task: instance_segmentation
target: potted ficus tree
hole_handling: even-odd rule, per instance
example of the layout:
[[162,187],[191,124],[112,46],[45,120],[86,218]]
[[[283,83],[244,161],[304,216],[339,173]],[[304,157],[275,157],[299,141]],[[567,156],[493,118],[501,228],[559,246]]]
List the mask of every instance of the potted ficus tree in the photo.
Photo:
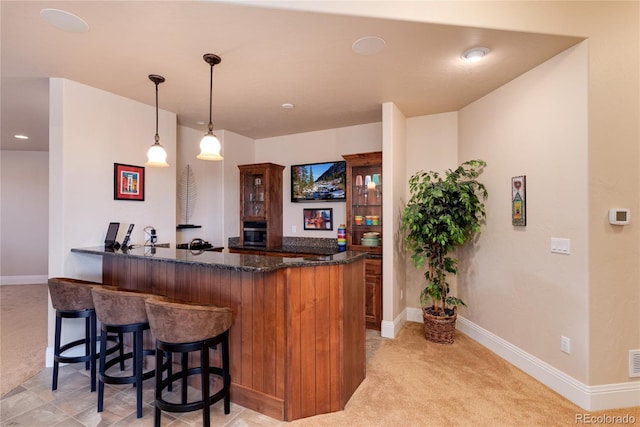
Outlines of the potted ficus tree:
[[457,307],[465,304],[461,299],[450,295],[450,288],[447,279],[448,274],[457,275],[457,258],[453,257],[456,249],[480,232],[482,222],[486,215],[484,201],[487,197],[486,187],[476,179],[487,164],[481,160],[471,160],[461,164],[456,170],[448,170],[444,173],[419,171],[408,180],[411,196],[403,212],[402,219],[402,227],[406,234],[405,240],[413,262],[419,270],[426,264],[428,268],[425,273],[426,285],[420,296],[423,314],[425,336],[428,340],[440,343],[453,343],[455,334],[455,323],[457,316]]

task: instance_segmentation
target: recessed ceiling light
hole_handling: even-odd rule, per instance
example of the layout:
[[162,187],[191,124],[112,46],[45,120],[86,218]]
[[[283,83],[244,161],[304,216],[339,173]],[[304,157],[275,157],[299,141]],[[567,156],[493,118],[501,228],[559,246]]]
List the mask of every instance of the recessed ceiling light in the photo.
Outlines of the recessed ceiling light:
[[295,108],[295,105],[291,103],[284,103],[280,106],[285,109],[290,109],[288,110]]
[[489,53],[489,49],[485,47],[475,47],[465,51],[462,55],[463,59],[469,62],[477,62],[481,60],[485,56]]
[[362,55],[371,55],[376,54],[382,51],[386,44],[385,40],[377,36],[367,36],[359,39],[355,41],[352,45],[352,50],[356,53]]
[[14,138],[24,140],[28,140],[29,138],[28,136],[21,134],[18,134],[14,135]]
[[59,29],[65,31],[77,33],[80,33],[88,31],[89,27],[87,23],[81,18],[71,13],[57,9],[45,8],[40,11],[41,17],[50,24]]

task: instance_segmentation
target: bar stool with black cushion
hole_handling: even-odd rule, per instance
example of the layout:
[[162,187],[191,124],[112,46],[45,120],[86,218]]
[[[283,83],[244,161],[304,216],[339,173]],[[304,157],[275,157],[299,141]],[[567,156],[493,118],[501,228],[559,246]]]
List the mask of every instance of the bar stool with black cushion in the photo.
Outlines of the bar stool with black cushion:
[[[101,332],[100,339],[103,346],[108,333],[119,333],[132,335],[132,350],[107,361],[101,353],[98,374],[98,413],[103,411],[104,384],[133,384],[136,388],[137,418],[142,418],[142,403],[143,381],[154,376],[154,368],[143,371],[143,361],[145,356],[151,356],[155,354],[155,349],[144,349],[144,331],[149,330],[149,325],[145,308],[145,299],[152,295],[136,291],[117,288],[94,288],[92,292],[97,318],[101,323]],[[132,366],[123,373],[109,374],[111,367],[128,360],[132,360]]]
[[[96,390],[96,361],[98,356],[96,344],[96,315],[91,294],[92,289],[105,286],[100,283],[62,277],[48,278],[48,286],[53,308],[56,310],[56,320],[54,336],[54,360],[52,384],[52,390],[57,390],[59,367],[59,363],[75,363],[84,362],[86,370],[90,370],[91,393]],[[85,336],[81,338],[62,345],[61,340],[63,319],[85,319]],[[112,336],[108,341],[115,341],[116,345],[106,350],[107,355],[119,350],[122,354],[122,341]],[[80,346],[85,346],[85,355],[78,356],[64,355],[64,353]],[[106,345],[100,347],[107,349]]]
[[[146,309],[151,329],[156,340],[156,368],[155,425],[160,427],[161,411],[174,412],[188,412],[203,409],[203,426],[210,426],[210,406],[224,398],[224,414],[230,414],[230,393],[229,330],[232,323],[232,310],[227,307],[222,307],[178,301],[160,297],[153,297],[146,300]],[[181,370],[169,375],[163,381],[163,352],[181,353]],[[201,391],[201,400],[187,402],[187,386],[188,378],[193,375],[200,375]],[[171,402],[163,398],[163,391],[178,379],[181,379],[181,394],[180,403]],[[211,366],[209,350],[216,349],[219,343],[221,348],[219,357],[221,366]],[[188,368],[189,353],[199,351],[200,366]],[[211,394],[210,379],[213,379],[216,392]]]

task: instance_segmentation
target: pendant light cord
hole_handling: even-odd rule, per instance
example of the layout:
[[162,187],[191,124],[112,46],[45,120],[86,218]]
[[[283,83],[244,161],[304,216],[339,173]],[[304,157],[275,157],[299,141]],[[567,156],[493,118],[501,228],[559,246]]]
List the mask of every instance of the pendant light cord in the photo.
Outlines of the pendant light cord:
[[211,64],[210,67],[210,118],[208,126],[209,133],[213,131],[212,114],[212,94],[213,74],[213,64]]
[[158,124],[158,86],[159,82],[155,82],[156,92],[156,127],[155,142],[158,143],[159,143]]

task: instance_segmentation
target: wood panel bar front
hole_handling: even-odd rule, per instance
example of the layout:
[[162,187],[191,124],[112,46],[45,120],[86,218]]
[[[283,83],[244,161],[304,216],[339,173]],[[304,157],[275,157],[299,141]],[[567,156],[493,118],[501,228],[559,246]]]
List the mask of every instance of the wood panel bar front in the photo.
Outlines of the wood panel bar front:
[[246,271],[136,257],[116,256],[103,256],[103,281],[123,288],[140,290],[172,298],[231,307],[234,319],[230,331],[231,378],[231,398],[233,402],[277,419],[288,421],[315,415],[342,410],[365,376],[365,311],[364,258],[357,258],[350,262],[325,265],[294,266],[267,271]]

